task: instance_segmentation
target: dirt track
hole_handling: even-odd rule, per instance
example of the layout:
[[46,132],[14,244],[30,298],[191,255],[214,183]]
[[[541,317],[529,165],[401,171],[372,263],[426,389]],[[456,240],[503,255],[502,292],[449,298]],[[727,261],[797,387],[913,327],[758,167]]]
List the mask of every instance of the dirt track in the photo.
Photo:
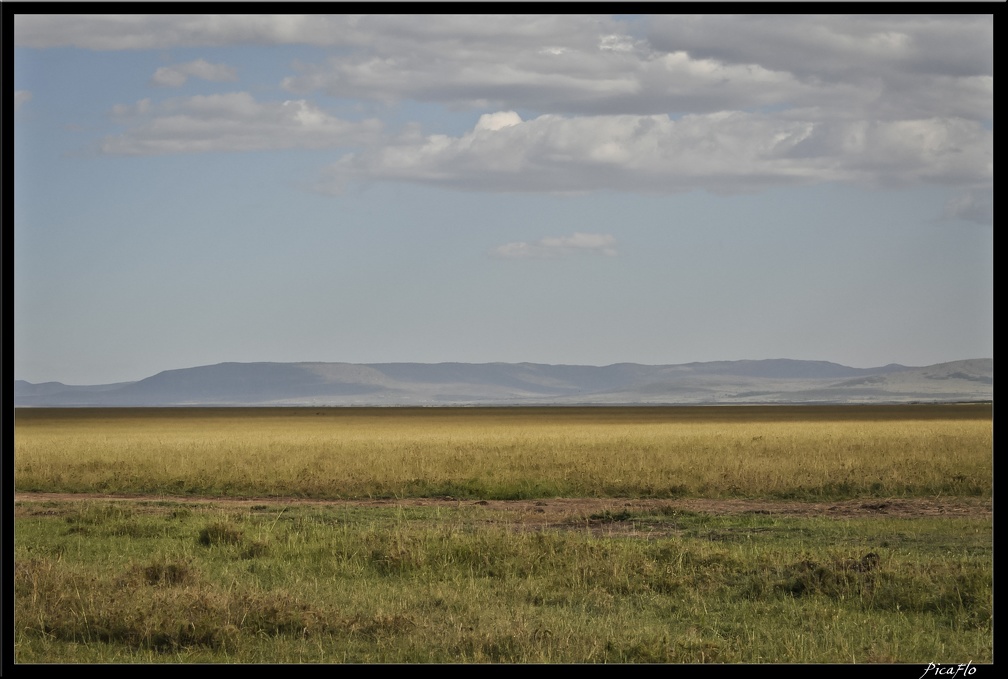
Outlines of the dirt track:
[[661,508],[666,512],[673,510],[724,515],[753,514],[802,517],[823,516],[841,518],[864,517],[982,517],[992,515],[992,499],[975,498],[939,498],[860,499],[832,502],[803,502],[735,499],[678,499],[646,500],[611,498],[554,498],[535,500],[461,500],[453,498],[431,498],[356,500],[329,500],[294,498],[244,498],[145,496],[113,496],[94,494],[16,493],[15,498],[15,517],[40,513],[39,503],[86,501],[102,501],[163,502],[243,507],[262,506],[320,505],[366,507],[433,507],[458,508],[466,506],[479,506],[496,515],[527,525],[555,524],[588,517],[607,511],[636,513]]

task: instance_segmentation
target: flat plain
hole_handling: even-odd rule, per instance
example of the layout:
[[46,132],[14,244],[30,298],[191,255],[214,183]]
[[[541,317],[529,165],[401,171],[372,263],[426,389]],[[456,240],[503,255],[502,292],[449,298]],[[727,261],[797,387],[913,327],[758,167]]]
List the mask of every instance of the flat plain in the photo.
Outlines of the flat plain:
[[218,409],[18,409],[15,414],[15,660],[26,662],[992,662],[992,405],[987,404],[913,406]]

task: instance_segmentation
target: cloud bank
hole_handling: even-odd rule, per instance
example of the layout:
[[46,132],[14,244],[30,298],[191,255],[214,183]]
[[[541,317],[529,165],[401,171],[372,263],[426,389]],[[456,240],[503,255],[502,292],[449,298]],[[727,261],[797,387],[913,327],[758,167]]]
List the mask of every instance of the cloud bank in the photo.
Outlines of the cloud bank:
[[[612,190],[646,192],[676,192],[705,189],[721,192],[751,191],[768,187],[833,181],[867,185],[901,186],[919,182],[966,184],[989,180],[992,176],[992,132],[971,121],[932,118],[895,121],[827,121],[787,119],[756,113],[734,112],[694,115],[673,119],[667,115],[566,117],[549,114],[519,123],[509,111],[483,116],[473,130],[459,137],[438,135],[394,140],[347,155],[329,168],[326,186],[337,193],[346,182],[357,180],[400,180],[483,191],[556,191]],[[508,125],[497,123],[508,115]]]
[[[78,47],[95,50],[144,50],[241,45],[299,45],[326,48],[326,53],[291,64],[276,86],[290,95],[288,102],[257,102],[246,92],[118,106],[123,132],[103,139],[101,150],[114,154],[190,153],[291,148],[326,148],[340,151],[319,182],[319,189],[336,194],[353,182],[401,181],[480,191],[555,191],[731,192],[822,182],[840,182],[879,187],[929,183],[957,187],[965,193],[947,213],[980,220],[988,212],[982,188],[993,183],[993,15],[900,14],[840,15],[658,15],[628,19],[591,15],[69,15],[15,15],[15,45],[21,48]],[[424,134],[419,123],[386,130],[375,120],[357,122],[340,119],[326,109],[349,101],[362,102],[365,109],[409,111],[411,102],[471,112],[475,122],[467,133]],[[234,69],[200,59],[157,69],[152,84],[177,88],[192,76],[212,82],[234,81]]]
[[117,155],[149,155],[181,153],[257,151],[295,148],[316,149],[352,146],[374,139],[383,126],[379,120],[368,120],[357,122],[342,120],[326,113],[308,101],[302,100],[259,102],[248,92],[198,96],[174,99],[156,104],[145,98],[132,105],[115,106],[111,113],[116,120],[130,128],[125,134],[105,137],[100,148],[105,153]]

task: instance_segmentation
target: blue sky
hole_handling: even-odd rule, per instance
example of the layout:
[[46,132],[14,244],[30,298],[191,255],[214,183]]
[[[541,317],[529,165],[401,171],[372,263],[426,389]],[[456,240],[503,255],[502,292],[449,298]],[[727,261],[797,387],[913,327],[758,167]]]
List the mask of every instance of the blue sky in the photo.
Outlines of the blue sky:
[[164,370],[231,361],[651,363],[773,358],[827,360],[853,366],[920,365],[993,355],[993,21],[991,15],[701,16],[279,16],[257,15],[14,16],[13,140],[15,378],[83,384],[137,380]]

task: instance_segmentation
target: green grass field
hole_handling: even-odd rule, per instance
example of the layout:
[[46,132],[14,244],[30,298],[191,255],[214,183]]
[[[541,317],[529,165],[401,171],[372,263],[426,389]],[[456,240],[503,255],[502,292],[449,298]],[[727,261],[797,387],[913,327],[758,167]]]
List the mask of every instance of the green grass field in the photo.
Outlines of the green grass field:
[[[337,662],[942,663],[993,662],[992,411],[989,405],[839,408],[706,408],[111,410],[17,410],[15,421],[14,655],[17,663]],[[866,498],[865,506],[884,507],[878,498],[956,502],[988,510],[926,515],[779,513],[758,509],[728,514],[682,510],[684,498],[750,499],[755,507]],[[602,498],[539,523],[534,512],[553,512],[556,498]],[[78,494],[57,499],[25,498],[30,491]],[[93,494],[139,494],[130,500],[101,499]],[[447,496],[455,500],[424,503],[407,498]]]

